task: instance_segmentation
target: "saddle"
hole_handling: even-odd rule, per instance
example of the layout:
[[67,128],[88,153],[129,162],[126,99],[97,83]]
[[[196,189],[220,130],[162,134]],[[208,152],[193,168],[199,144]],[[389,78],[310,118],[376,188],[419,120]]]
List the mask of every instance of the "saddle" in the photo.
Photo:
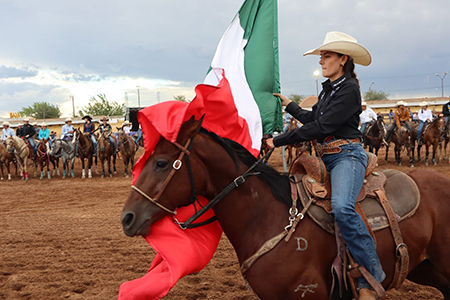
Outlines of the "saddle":
[[[376,241],[374,232],[390,227],[396,246],[396,263],[394,277],[390,287],[398,288],[406,278],[409,266],[409,257],[407,248],[403,241],[398,223],[412,216],[418,208],[420,203],[420,196],[418,188],[414,181],[404,173],[394,170],[384,170],[380,172],[374,172],[377,160],[376,155],[367,152],[368,160],[364,183],[357,199],[356,210],[361,216],[372,237]],[[324,164],[320,158],[306,155],[299,157],[294,164],[292,177],[295,184],[300,201],[303,207],[309,207],[307,213],[311,219],[327,232],[333,235],[339,236],[336,232],[335,221],[332,215],[331,198],[332,193],[331,184]],[[353,290],[356,296],[356,284],[354,279],[364,276],[375,289],[379,288],[379,295],[384,294],[383,289],[365,269],[354,261],[350,255],[343,254],[334,262],[338,265],[342,258],[349,260],[343,265],[348,265],[348,261],[352,267],[347,273]],[[398,186],[402,186],[402,190],[399,190]]]

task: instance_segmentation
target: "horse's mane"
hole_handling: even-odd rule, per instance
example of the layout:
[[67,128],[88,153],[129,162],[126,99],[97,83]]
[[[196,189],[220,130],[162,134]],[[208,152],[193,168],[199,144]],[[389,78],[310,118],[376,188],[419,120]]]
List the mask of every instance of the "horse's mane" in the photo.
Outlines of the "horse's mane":
[[[290,207],[292,204],[290,189],[290,185],[288,176],[279,174],[275,169],[260,162],[253,170],[260,173],[258,176],[270,187],[273,195],[276,199]],[[226,150],[237,166],[237,159],[243,163],[248,167],[251,167],[257,160],[250,152],[241,145],[229,139],[223,138],[212,132],[210,132],[202,128],[201,132],[212,139]]]

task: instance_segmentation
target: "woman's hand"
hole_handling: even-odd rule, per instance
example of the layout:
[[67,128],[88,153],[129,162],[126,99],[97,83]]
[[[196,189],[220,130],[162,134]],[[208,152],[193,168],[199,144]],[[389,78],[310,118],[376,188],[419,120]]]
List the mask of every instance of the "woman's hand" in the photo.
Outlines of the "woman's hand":
[[278,93],[273,93],[273,95],[279,97],[281,99],[282,105],[282,106],[286,106],[293,101],[290,100],[286,97]]
[[273,138],[270,138],[266,140],[267,145],[271,148],[269,149],[274,148],[275,148],[275,146],[273,142]]

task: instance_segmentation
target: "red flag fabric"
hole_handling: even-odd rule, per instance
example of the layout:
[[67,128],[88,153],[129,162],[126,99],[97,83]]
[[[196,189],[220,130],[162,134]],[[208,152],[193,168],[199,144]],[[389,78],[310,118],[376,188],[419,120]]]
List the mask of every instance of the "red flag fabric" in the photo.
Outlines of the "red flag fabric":
[[[227,79],[223,76],[218,86],[198,85],[195,90],[197,96],[189,103],[177,101],[164,102],[141,110],[137,116],[143,132],[145,152],[135,165],[133,172],[133,185],[138,177],[145,163],[152,153],[161,136],[172,142],[176,141],[181,125],[193,116],[198,120],[204,115],[202,127],[215,133],[222,137],[234,140],[244,146],[257,157],[258,151],[252,148],[252,142],[246,120],[239,116],[233,98]],[[203,269],[213,256],[223,231],[217,221],[208,225],[183,231],[168,216],[153,224],[150,233],[145,239],[157,253],[148,273],[142,278],[123,283],[119,291],[119,299],[159,299],[167,294],[180,278],[186,275]],[[194,213],[193,205],[177,209],[177,216],[180,221],[184,221]],[[214,214],[210,211],[197,222],[208,219]],[[206,199],[199,197],[206,204]]]

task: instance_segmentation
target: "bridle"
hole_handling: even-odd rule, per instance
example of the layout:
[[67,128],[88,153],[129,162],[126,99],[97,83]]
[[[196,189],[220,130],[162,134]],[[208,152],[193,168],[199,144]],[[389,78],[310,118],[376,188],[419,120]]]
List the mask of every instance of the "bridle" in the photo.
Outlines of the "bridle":
[[182,160],[185,156],[189,175],[192,191],[190,204],[197,202],[200,203],[197,197],[197,192],[195,187],[194,180],[189,157],[193,139],[193,137],[188,140],[184,146],[175,141],[173,144],[181,150],[180,154],[174,162],[172,166],[173,168],[164,182],[162,187],[154,198],[151,197],[134,185],[131,186],[132,189],[157,206],[168,213],[171,214],[174,221],[182,229],[194,228],[209,224],[215,221],[217,217],[213,217],[203,222],[192,224],[192,223],[214,206],[230,192],[245,182],[246,178],[261,174],[258,172],[251,172],[262,160],[271,155],[275,148],[270,149],[266,154],[259,159],[241,175],[235,179],[218,194],[215,198],[210,201],[198,211],[196,210],[195,214],[183,223],[178,221],[175,216],[177,212],[166,207],[158,201],[161,195],[162,195],[168,184],[173,177],[176,171],[180,169],[182,165]]

